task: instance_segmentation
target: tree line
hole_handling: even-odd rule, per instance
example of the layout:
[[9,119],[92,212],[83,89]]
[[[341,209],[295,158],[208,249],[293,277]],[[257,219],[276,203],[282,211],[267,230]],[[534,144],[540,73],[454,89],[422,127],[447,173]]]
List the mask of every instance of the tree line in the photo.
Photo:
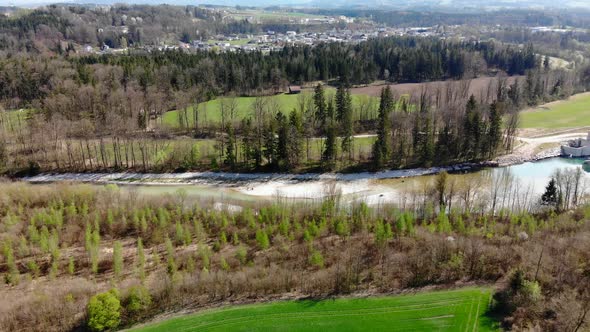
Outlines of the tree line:
[[[61,58],[33,57],[25,55],[0,59],[0,100],[13,102],[13,107],[25,107],[35,101],[43,102],[44,98],[60,93],[67,94],[59,89],[64,80],[71,81],[71,88],[94,88],[102,83],[109,84],[108,88],[132,87],[146,95],[151,87],[166,95],[166,101],[173,103],[173,92],[199,90],[203,98],[230,93],[248,95],[282,91],[289,83],[302,83],[316,81],[345,80],[351,84],[364,84],[383,79],[393,82],[420,82],[450,79],[471,78],[487,74],[492,70],[500,70],[510,75],[523,75],[527,70],[534,69],[539,62],[531,45],[522,50],[514,47],[488,42],[473,43],[446,41],[433,38],[391,37],[371,40],[355,45],[336,43],[328,43],[317,46],[289,46],[268,55],[258,52],[221,53],[207,52],[188,53],[180,51],[155,52],[147,54],[113,55],[95,55]],[[100,74],[105,71],[111,72],[108,77]]]

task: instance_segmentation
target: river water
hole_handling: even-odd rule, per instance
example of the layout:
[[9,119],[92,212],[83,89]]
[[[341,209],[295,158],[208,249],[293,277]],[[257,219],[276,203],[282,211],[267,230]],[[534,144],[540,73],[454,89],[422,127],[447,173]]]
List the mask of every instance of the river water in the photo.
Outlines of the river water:
[[[319,200],[337,193],[343,202],[354,202],[363,201],[371,205],[386,203],[396,203],[408,199],[408,195],[418,195],[426,192],[432,187],[439,169],[433,168],[375,173],[340,174],[304,174],[298,175],[264,174],[229,174],[207,173],[157,174],[135,174],[129,173],[107,174],[66,174],[52,175],[46,174],[24,179],[33,183],[41,183],[65,181],[77,181],[100,185],[115,183],[125,190],[132,190],[145,196],[176,195],[180,193],[190,199],[243,202],[269,201],[278,199],[296,201]],[[544,160],[503,167],[483,169],[478,171],[469,171],[453,168],[449,177],[451,183],[460,184],[465,188],[467,181],[475,190],[486,191],[501,178],[505,179],[510,178],[514,187],[523,192],[540,196],[555,171],[580,168],[584,160],[578,159],[553,158]],[[590,173],[583,172],[586,180],[590,179]]]

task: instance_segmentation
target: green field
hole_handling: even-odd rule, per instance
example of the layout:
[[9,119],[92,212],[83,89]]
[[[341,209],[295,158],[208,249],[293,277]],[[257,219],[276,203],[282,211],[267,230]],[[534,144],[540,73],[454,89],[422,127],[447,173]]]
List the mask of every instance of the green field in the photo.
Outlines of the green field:
[[9,132],[16,130],[23,127],[33,111],[35,110],[27,109],[21,109],[19,110],[0,111],[0,128]]
[[[222,103],[230,104],[231,98],[223,97],[199,104],[199,121],[202,123],[221,123],[221,107]],[[278,109],[287,114],[293,110],[299,108],[300,95],[279,94],[271,97],[263,97],[266,101],[268,105],[274,105],[278,106],[270,109]],[[252,105],[257,97],[235,97],[236,108],[235,119],[238,121],[253,114]],[[364,115],[368,117],[376,117],[378,104],[379,102],[378,98],[361,95],[352,95],[353,107],[357,118],[361,116],[358,105],[361,103],[366,103],[370,101],[372,103],[371,110]],[[173,127],[179,127],[179,111],[171,111],[165,113],[163,117],[163,123],[168,126]],[[187,116],[190,127],[194,122],[193,117],[194,107],[189,107],[187,111]],[[332,96],[335,91],[330,88],[325,95]],[[303,92],[311,98],[312,98],[311,92]]]
[[590,126],[590,93],[584,93],[571,97],[567,100],[550,103],[534,109],[535,110],[526,111],[521,113],[521,128],[546,128],[551,129],[560,128],[575,127]]
[[402,296],[354,299],[286,301],[268,304],[249,305],[210,310],[195,314],[172,319],[155,324],[137,328],[132,331],[150,332],[163,331],[374,331],[492,331],[496,330],[493,320],[486,315],[491,295],[491,289],[473,288],[457,290],[429,292]]
[[[221,109],[222,103],[230,104],[232,98],[218,98],[207,102],[199,104],[199,115],[200,121],[213,123],[217,123],[221,122]],[[270,97],[264,97],[268,103],[275,103],[280,106],[282,111],[287,113],[297,106],[297,95],[292,95],[283,94]],[[252,105],[256,98],[254,97],[237,97],[234,98],[236,106],[236,119],[242,119],[248,116],[252,113]],[[164,124],[175,127],[179,125],[178,112],[180,111],[171,111],[164,114],[163,120]],[[193,118],[194,107],[190,107],[188,110],[189,113],[188,118],[191,122]]]

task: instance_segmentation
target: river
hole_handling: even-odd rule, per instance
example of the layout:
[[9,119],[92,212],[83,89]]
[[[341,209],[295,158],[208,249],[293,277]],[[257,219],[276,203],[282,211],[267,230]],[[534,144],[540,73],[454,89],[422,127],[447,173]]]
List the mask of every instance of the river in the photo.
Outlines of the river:
[[[44,174],[23,179],[32,183],[45,183],[65,181],[75,181],[101,185],[115,183],[125,190],[132,190],[142,195],[150,196],[165,195],[176,195],[181,192],[189,199],[241,202],[272,201],[278,199],[293,201],[319,200],[329,196],[337,194],[343,202],[365,202],[371,205],[402,202],[426,192],[432,187],[436,176],[441,168],[431,168],[371,173],[341,174],[300,174],[296,175],[278,174],[225,174],[209,172],[200,173],[160,174],[119,173],[109,174]],[[452,173],[449,177],[451,183],[472,186],[479,191],[491,191],[492,183],[496,183],[499,178],[510,178],[513,187],[528,195],[540,195],[556,170],[581,168],[583,159],[550,158],[545,160],[502,167],[481,169],[477,171],[468,171],[461,167],[446,169]],[[585,179],[590,179],[590,173],[583,172]]]

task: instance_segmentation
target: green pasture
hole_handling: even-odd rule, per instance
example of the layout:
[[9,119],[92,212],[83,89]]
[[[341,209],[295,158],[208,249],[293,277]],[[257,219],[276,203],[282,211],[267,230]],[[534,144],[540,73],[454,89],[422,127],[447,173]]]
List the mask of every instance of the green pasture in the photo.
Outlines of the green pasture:
[[16,110],[0,111],[0,129],[10,132],[18,129],[23,127],[26,123],[31,114],[35,110],[29,109],[19,109],[21,110]]
[[401,296],[368,298],[290,301],[262,304],[237,306],[208,310],[194,314],[171,319],[143,327],[132,329],[138,332],[181,331],[329,331],[491,331],[497,330],[494,321],[486,315],[491,297],[491,290],[486,288],[468,288],[459,290],[427,292]]
[[566,100],[550,103],[536,108],[532,110],[521,113],[521,128],[545,128],[550,129],[574,127],[590,126],[590,93],[585,93],[573,96]]
[[[198,105],[199,119],[199,123],[214,123],[216,124],[221,122],[221,108],[223,103],[227,107],[234,102],[236,104],[234,117],[236,121],[249,117],[253,114],[253,104],[257,97],[221,97],[210,101],[202,103]],[[362,95],[352,95],[353,106],[356,119],[362,118],[376,118],[379,104],[379,98]],[[262,97],[267,105],[267,109],[272,110],[280,110],[284,113],[287,114],[294,110],[300,108],[299,104],[301,99],[301,95],[280,94],[274,96],[266,97]],[[167,112],[163,115],[163,124],[170,127],[180,127],[181,120],[179,114],[188,120],[188,126],[194,125],[194,114],[195,108],[192,106],[186,110],[186,116],[182,114],[183,110],[178,110]],[[335,90],[331,88],[326,90],[326,96],[334,96]],[[308,99],[313,97],[312,93],[308,91],[304,91]],[[360,105],[366,105],[362,109]]]
[[[201,103],[197,106],[199,114],[199,121],[203,123],[220,123],[222,119],[221,107],[231,108],[230,104],[235,104],[235,112],[234,116],[236,120],[240,120],[249,116],[253,113],[252,105],[257,97],[224,97]],[[263,97],[266,103],[271,103],[275,104],[283,111],[287,113],[297,107],[297,95],[292,95],[283,94],[270,97]],[[163,124],[175,127],[179,127],[179,114],[183,110],[174,110],[176,111],[166,112],[163,117]],[[190,107],[187,109],[188,115],[189,125],[193,125],[195,107]]]

